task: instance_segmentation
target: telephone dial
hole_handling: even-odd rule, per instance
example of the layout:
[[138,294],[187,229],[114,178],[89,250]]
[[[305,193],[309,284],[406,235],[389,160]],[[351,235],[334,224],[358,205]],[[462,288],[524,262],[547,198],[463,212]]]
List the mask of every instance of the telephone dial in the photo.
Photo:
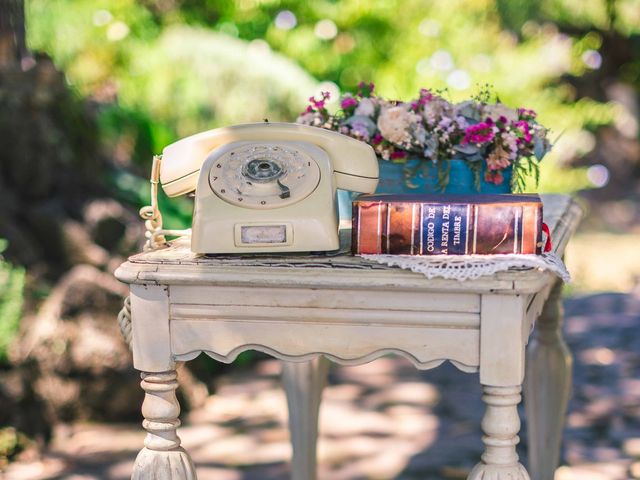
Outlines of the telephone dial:
[[364,193],[374,193],[378,182],[378,163],[373,149],[365,143],[335,132],[305,125],[286,123],[257,123],[232,126],[203,132],[180,140],[166,147],[160,157],[155,157],[152,175],[152,206],[140,213],[146,218],[152,244],[159,239],[177,232],[162,229],[161,218],[155,199],[158,181],[169,198],[196,191],[191,236],[191,250],[196,253],[288,252],[334,250],[339,249],[336,188]]

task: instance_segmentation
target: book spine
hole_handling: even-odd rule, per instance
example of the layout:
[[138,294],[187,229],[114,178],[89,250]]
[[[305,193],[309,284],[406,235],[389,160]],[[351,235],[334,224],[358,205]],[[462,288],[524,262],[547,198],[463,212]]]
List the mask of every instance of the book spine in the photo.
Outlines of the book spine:
[[388,205],[386,227],[387,225],[386,246],[385,253],[389,254],[404,255],[415,255],[420,253],[419,246],[419,237],[418,239],[420,220],[419,216],[420,208],[420,204],[414,203],[393,203]]
[[452,205],[450,215],[450,236],[448,254],[455,255],[469,254],[470,236],[472,225],[472,209],[470,204],[465,205]]
[[353,252],[365,254],[428,255],[501,254],[523,253],[528,254],[540,253],[541,239],[542,208],[540,202],[524,203],[496,203],[488,204],[401,202],[360,202],[354,203]]
[[440,233],[441,227],[440,220],[442,212],[442,205],[426,204],[421,204],[421,248],[420,253],[423,255],[434,255],[440,253]]
[[386,203],[377,201],[379,202],[354,202],[353,207],[352,244],[354,253],[359,254],[377,254],[386,253],[386,229],[387,213],[388,207]]
[[422,234],[421,255],[461,255],[469,253],[469,238],[471,226],[471,206],[467,204],[421,204],[422,217],[421,234]]
[[542,228],[542,210],[536,205],[529,204],[523,206],[522,219],[522,234],[521,253],[533,253],[540,254],[542,245],[540,236]]
[[528,239],[536,228],[530,218],[524,219],[524,205],[511,205],[485,204],[474,206],[474,237],[472,253],[481,254],[508,254],[535,253],[535,249],[531,248],[531,243]]

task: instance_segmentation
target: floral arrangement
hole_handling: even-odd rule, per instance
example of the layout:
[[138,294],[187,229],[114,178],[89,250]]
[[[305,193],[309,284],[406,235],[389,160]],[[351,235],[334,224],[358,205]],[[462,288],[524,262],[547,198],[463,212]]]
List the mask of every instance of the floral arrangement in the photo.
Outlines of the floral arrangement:
[[476,186],[478,190],[482,173],[486,182],[501,185],[504,181],[504,171],[512,168],[511,187],[512,191],[522,191],[526,175],[534,175],[537,181],[539,173],[539,162],[550,149],[549,130],[536,122],[536,112],[524,108],[512,109],[497,101],[491,102],[491,93],[487,86],[473,99],[456,104],[452,104],[436,92],[424,88],[420,90],[418,98],[408,102],[385,99],[374,95],[374,84],[361,82],[355,94],[347,93],[340,98],[340,110],[331,115],[325,106],[331,95],[323,91],[319,99],[311,96],[309,105],[296,122],[337,131],[368,143],[383,160],[402,163],[414,157],[437,165],[440,186],[443,190],[448,183],[449,159],[463,159],[474,173]]

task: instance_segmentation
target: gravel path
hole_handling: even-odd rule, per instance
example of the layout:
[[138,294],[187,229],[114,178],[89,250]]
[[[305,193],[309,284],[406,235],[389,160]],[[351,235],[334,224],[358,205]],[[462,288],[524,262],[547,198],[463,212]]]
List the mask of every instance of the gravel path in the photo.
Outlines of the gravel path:
[[[320,480],[389,479],[407,480],[464,479],[482,451],[479,426],[483,410],[477,376],[461,373],[449,364],[430,371],[418,372],[402,359],[390,357],[360,367],[334,368],[330,375],[330,384],[325,391],[320,423]],[[612,480],[629,478],[630,456],[640,457],[640,298],[631,295],[604,294],[566,300],[566,338],[575,356],[574,389],[565,437],[563,463],[555,480]],[[236,371],[220,379],[217,395],[209,398],[204,407],[190,413],[180,431],[184,446],[192,453],[200,480],[287,480],[290,451],[286,426],[285,397],[279,386],[277,361],[263,361],[250,372]],[[49,453],[41,460],[14,464],[5,474],[6,480],[124,480],[129,478],[133,460],[144,436],[137,425],[93,425],[59,427]],[[526,436],[523,430],[522,457],[526,457]]]

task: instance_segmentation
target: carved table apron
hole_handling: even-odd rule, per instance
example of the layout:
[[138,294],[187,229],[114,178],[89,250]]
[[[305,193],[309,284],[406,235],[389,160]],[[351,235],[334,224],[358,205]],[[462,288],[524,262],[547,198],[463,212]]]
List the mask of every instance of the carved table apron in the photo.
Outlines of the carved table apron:
[[[147,437],[134,467],[133,479],[195,479],[195,470],[176,433],[180,408],[176,399],[176,362],[189,360],[204,352],[220,362],[230,363],[244,350],[261,350],[283,361],[283,379],[288,401],[293,454],[292,475],[293,480],[315,480],[318,411],[329,360],[346,366],[364,363],[391,352],[404,356],[419,369],[430,369],[448,360],[465,372],[479,371],[486,411],[482,423],[485,452],[468,479],[529,479],[515,452],[520,426],[517,408],[525,375],[525,348],[537,317],[539,323],[527,354],[525,396],[529,430],[530,471],[532,480],[551,480],[559,459],[560,440],[570,389],[571,357],[561,335],[560,282],[550,273],[537,270],[513,270],[468,281],[427,279],[423,275],[374,263],[346,254],[332,256],[287,254],[282,256],[198,256],[191,253],[187,242],[177,240],[167,248],[133,256],[117,270],[116,277],[130,285],[134,367],[142,372],[145,399],[142,409]],[[567,196],[543,196],[545,220],[551,229],[555,252],[561,255],[580,218],[580,209]]]

